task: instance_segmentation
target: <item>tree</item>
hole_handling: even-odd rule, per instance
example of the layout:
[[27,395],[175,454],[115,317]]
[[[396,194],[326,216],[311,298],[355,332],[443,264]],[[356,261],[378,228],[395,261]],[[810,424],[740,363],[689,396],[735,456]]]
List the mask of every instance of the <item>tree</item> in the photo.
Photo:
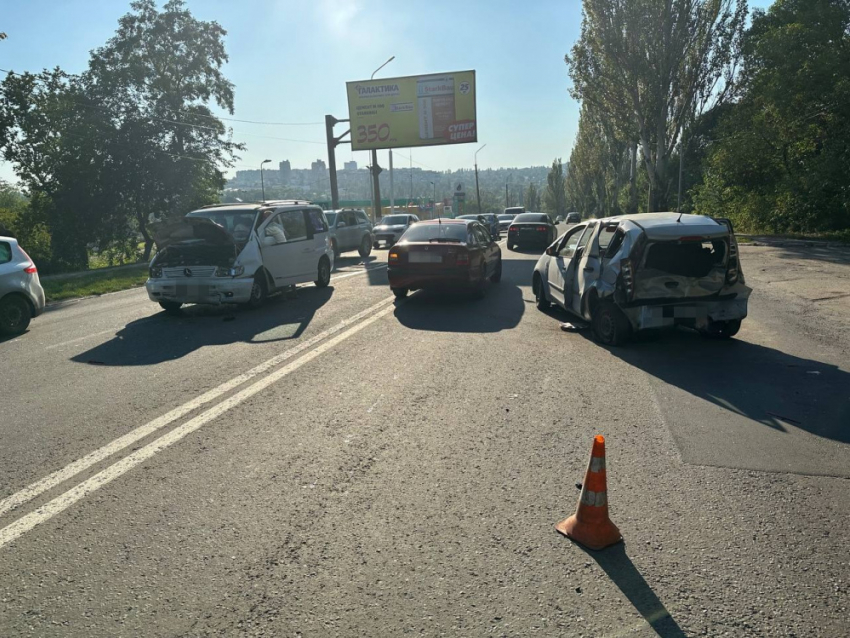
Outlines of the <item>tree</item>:
[[540,193],[534,183],[530,183],[527,188],[524,197],[524,201],[525,209],[529,211],[537,211],[541,209],[542,205]]
[[552,166],[547,177],[547,188],[544,197],[544,202],[546,211],[549,215],[554,217],[566,215],[567,210],[566,197],[565,176],[564,167],[561,158],[556,158],[553,162]]
[[684,129],[696,116],[729,98],[732,92],[746,16],[746,0],[584,0],[581,36],[566,59],[573,82],[572,95],[598,112],[598,120],[607,128],[609,137],[627,145],[637,139],[652,190],[650,206],[653,211],[665,207],[670,193],[671,177],[669,162]]
[[233,142],[221,120],[212,114],[209,104],[213,103],[233,114],[233,85],[223,75],[221,67],[228,60],[223,41],[226,31],[217,23],[198,20],[187,10],[182,0],[169,0],[160,12],[153,0],[137,0],[131,4],[132,11],[120,19],[118,31],[104,46],[93,52],[84,81],[87,88],[110,111],[117,134],[112,150],[124,168],[118,174],[120,198],[126,210],[131,212],[135,225],[145,242],[145,258],[149,257],[152,241],[148,228],[148,220],[178,216],[197,206],[216,201],[225,181],[221,167],[231,166],[242,146]]
[[719,118],[714,142],[708,146],[703,181],[695,190],[694,205],[699,213],[730,216],[742,229],[773,232],[810,232],[850,228],[850,79],[850,3],[845,0],[778,0],[765,12],[756,12],[745,42],[741,100]]

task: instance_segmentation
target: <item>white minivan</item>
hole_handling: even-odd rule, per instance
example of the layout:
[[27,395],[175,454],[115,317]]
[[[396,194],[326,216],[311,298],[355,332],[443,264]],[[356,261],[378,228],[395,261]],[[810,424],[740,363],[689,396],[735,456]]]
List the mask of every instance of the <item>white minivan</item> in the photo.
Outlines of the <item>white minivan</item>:
[[159,303],[167,312],[176,313],[186,303],[207,304],[235,303],[253,307],[261,305],[270,294],[297,284],[313,281],[317,287],[327,287],[334,262],[334,254],[329,238],[328,225],[321,207],[304,202],[287,200],[254,204],[224,204],[205,207],[191,212],[178,222],[165,225],[155,230],[156,255],[151,262],[146,288],[150,299]]

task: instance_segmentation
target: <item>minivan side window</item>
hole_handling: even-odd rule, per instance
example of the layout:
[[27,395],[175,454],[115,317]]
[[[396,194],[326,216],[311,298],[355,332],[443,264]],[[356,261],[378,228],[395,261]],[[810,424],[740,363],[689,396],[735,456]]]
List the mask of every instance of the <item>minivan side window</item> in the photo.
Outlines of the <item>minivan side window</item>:
[[322,212],[314,209],[308,211],[309,219],[313,234],[322,233],[328,230],[327,224],[324,216]]
[[281,220],[281,215],[277,215],[269,222],[264,231],[264,245],[274,245],[284,243],[286,242],[286,237]]
[[284,231],[287,242],[293,242],[307,239],[307,229],[305,219],[305,211],[301,210],[294,210],[284,212],[279,215]]

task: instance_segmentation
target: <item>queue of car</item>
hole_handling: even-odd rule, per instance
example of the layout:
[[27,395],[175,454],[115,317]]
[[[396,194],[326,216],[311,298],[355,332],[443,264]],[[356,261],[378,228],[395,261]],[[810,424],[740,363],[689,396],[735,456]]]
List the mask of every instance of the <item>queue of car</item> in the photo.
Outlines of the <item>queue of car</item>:
[[[178,314],[182,304],[238,304],[257,308],[272,294],[312,281],[318,287],[328,286],[336,258],[344,252],[356,249],[363,258],[383,242],[388,248],[388,277],[391,290],[398,299],[420,289],[464,290],[480,297],[502,277],[501,225],[507,221],[507,249],[536,246],[543,252],[534,268],[531,283],[538,309],[545,310],[554,304],[591,328],[598,342],[618,346],[640,331],[680,325],[690,327],[711,338],[730,338],[737,333],[746,314],[749,294],[738,258],[738,245],[729,220],[664,212],[582,221],[579,213],[568,213],[564,221],[573,225],[558,238],[556,227],[547,214],[512,210],[501,215],[473,215],[424,221],[411,214],[388,214],[374,228],[361,208],[326,211],[306,201],[283,200],[249,204],[222,204],[203,207],[155,230],[156,255],[150,264],[146,289],[149,297],[170,314]],[[0,335],[24,333],[32,318],[44,311],[45,297],[35,265],[13,237],[0,237]]]

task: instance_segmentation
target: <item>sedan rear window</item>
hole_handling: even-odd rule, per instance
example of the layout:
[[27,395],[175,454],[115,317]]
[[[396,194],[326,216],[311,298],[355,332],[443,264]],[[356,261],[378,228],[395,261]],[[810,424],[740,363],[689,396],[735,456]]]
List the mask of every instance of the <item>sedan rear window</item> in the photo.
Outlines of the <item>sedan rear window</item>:
[[466,224],[453,223],[441,224],[422,224],[411,226],[402,236],[401,241],[418,242],[441,241],[449,241],[466,242],[468,233]]
[[550,223],[550,219],[548,215],[544,214],[536,213],[524,213],[516,216],[513,221],[516,223]]

